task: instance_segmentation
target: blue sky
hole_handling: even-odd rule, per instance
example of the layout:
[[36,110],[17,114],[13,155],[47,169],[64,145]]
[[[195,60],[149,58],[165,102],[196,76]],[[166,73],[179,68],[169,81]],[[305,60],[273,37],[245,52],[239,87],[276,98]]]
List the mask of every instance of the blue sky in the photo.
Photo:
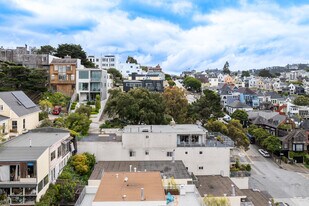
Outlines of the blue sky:
[[90,55],[117,54],[122,62],[128,54],[134,56],[142,65],[153,65],[160,64],[166,72],[177,73],[189,69],[204,70],[210,68],[222,68],[225,61],[229,61],[232,71],[295,63],[309,63],[309,0],[303,0],[112,0],[94,0],[90,1],[80,0],[0,0],[0,46],[12,48],[26,44],[33,47],[49,44],[56,47],[58,44],[67,43],[81,44],[85,51]]

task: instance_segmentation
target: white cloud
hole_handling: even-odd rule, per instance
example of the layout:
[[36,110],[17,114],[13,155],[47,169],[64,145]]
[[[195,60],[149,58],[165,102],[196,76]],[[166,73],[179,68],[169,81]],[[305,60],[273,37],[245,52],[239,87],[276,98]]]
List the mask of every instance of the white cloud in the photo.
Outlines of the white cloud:
[[[132,19],[127,11],[118,9],[118,2],[105,0],[83,1],[63,1],[59,0],[51,1],[35,0],[31,1],[14,0],[15,4],[24,9],[33,12],[34,16],[18,17],[12,20],[10,27],[1,26],[0,43],[5,46],[29,44],[38,45],[51,44],[55,46],[61,43],[74,43],[81,44],[88,53],[99,55],[109,53],[127,54],[132,53],[141,63],[154,65],[159,64],[168,72],[177,73],[189,68],[203,69],[212,68],[222,68],[225,61],[229,61],[232,70],[255,68],[277,65],[284,65],[290,63],[308,62],[308,51],[309,43],[308,38],[309,28],[308,23],[309,6],[282,8],[274,4],[260,3],[252,5],[245,1],[241,2],[242,7],[237,9],[231,9],[215,10],[210,13],[196,13],[192,16],[192,20],[197,26],[190,29],[183,29],[179,26],[161,18],[156,19],[139,17]],[[168,6],[172,12],[181,15],[188,11],[193,11],[195,5],[187,1],[167,1],[159,0],[152,4],[157,7]],[[60,29],[74,25],[87,24],[88,22],[94,23],[92,28],[67,34]],[[60,28],[58,32],[53,32],[52,28]],[[143,3],[153,3],[147,0]]]

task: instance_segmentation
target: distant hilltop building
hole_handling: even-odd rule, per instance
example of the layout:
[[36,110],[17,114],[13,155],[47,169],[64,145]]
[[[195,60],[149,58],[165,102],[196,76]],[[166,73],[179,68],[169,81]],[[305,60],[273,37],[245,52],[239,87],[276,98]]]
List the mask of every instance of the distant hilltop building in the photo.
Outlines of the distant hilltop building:
[[6,49],[2,47],[0,49],[0,61],[4,61],[13,62],[17,64],[31,68],[44,68],[48,70],[50,64],[53,59],[57,58],[59,58],[52,55],[46,54],[40,54],[32,53],[32,51],[26,44],[25,47],[17,47],[14,49]]
[[118,58],[114,55],[104,55],[100,57],[97,57],[93,55],[91,55],[87,57],[88,60],[95,64],[96,68],[106,69],[113,68],[117,68],[118,60]]

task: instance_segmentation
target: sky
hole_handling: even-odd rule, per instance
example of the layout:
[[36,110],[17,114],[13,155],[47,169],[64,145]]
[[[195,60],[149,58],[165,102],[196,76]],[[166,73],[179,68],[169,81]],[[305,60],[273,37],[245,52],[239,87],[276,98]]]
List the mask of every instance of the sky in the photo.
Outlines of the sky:
[[117,54],[120,61],[124,61],[128,55],[135,57],[142,65],[154,66],[160,64],[165,72],[177,74],[185,70],[195,69],[199,71],[217,68],[221,69],[227,60],[232,71],[263,68],[270,66],[283,66],[294,63],[309,63],[309,0],[151,0],[20,0],[0,0],[0,46],[7,48],[26,45],[33,47],[39,47],[43,45],[51,45],[55,47],[59,44],[67,43],[80,44],[89,55]]

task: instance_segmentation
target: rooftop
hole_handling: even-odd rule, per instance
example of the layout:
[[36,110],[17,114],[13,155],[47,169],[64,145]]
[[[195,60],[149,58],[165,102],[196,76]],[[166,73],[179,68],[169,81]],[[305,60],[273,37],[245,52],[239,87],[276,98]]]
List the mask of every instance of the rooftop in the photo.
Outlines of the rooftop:
[[120,142],[122,141],[122,137],[120,136],[115,135],[117,134],[112,133],[108,134],[90,134],[86,137],[85,137],[78,141],[85,142]]
[[39,129],[35,129],[25,134],[20,135],[8,141],[1,145],[0,150],[0,161],[32,161],[37,159],[47,148],[51,146],[55,143],[66,137],[69,137],[70,135],[69,131],[60,129],[48,128],[41,128]]
[[22,91],[14,91],[10,92],[0,92],[0,99],[2,99],[10,108],[15,114],[19,116],[23,116],[29,114],[40,111],[39,107],[33,103],[33,101]]
[[176,161],[173,163],[170,161],[99,161],[95,166],[95,167],[90,177],[90,179],[95,180],[101,179],[103,172],[130,172],[130,165],[132,165],[131,169],[132,173],[136,167],[137,171],[151,171],[160,172],[161,176],[165,176],[168,178],[173,177],[176,179],[191,179],[191,177],[185,166],[182,161]]
[[143,132],[162,133],[206,133],[207,131],[206,129],[201,126],[194,124],[178,124],[174,125],[129,125],[125,127],[124,126],[123,132],[126,133],[136,133]]
[[56,59],[54,58],[51,63],[52,64],[75,64],[77,63],[77,59],[71,58]]
[[229,107],[236,108],[252,108],[250,106],[246,104],[239,101],[239,100],[235,100],[237,101],[234,101],[228,105]]
[[144,190],[144,201],[166,201],[165,197],[164,188],[163,188],[161,176],[159,172],[142,172],[136,173],[118,172],[106,172],[103,176],[97,192],[94,199],[94,202],[98,202],[117,201],[121,202],[124,201],[141,201],[141,188],[145,189]]

